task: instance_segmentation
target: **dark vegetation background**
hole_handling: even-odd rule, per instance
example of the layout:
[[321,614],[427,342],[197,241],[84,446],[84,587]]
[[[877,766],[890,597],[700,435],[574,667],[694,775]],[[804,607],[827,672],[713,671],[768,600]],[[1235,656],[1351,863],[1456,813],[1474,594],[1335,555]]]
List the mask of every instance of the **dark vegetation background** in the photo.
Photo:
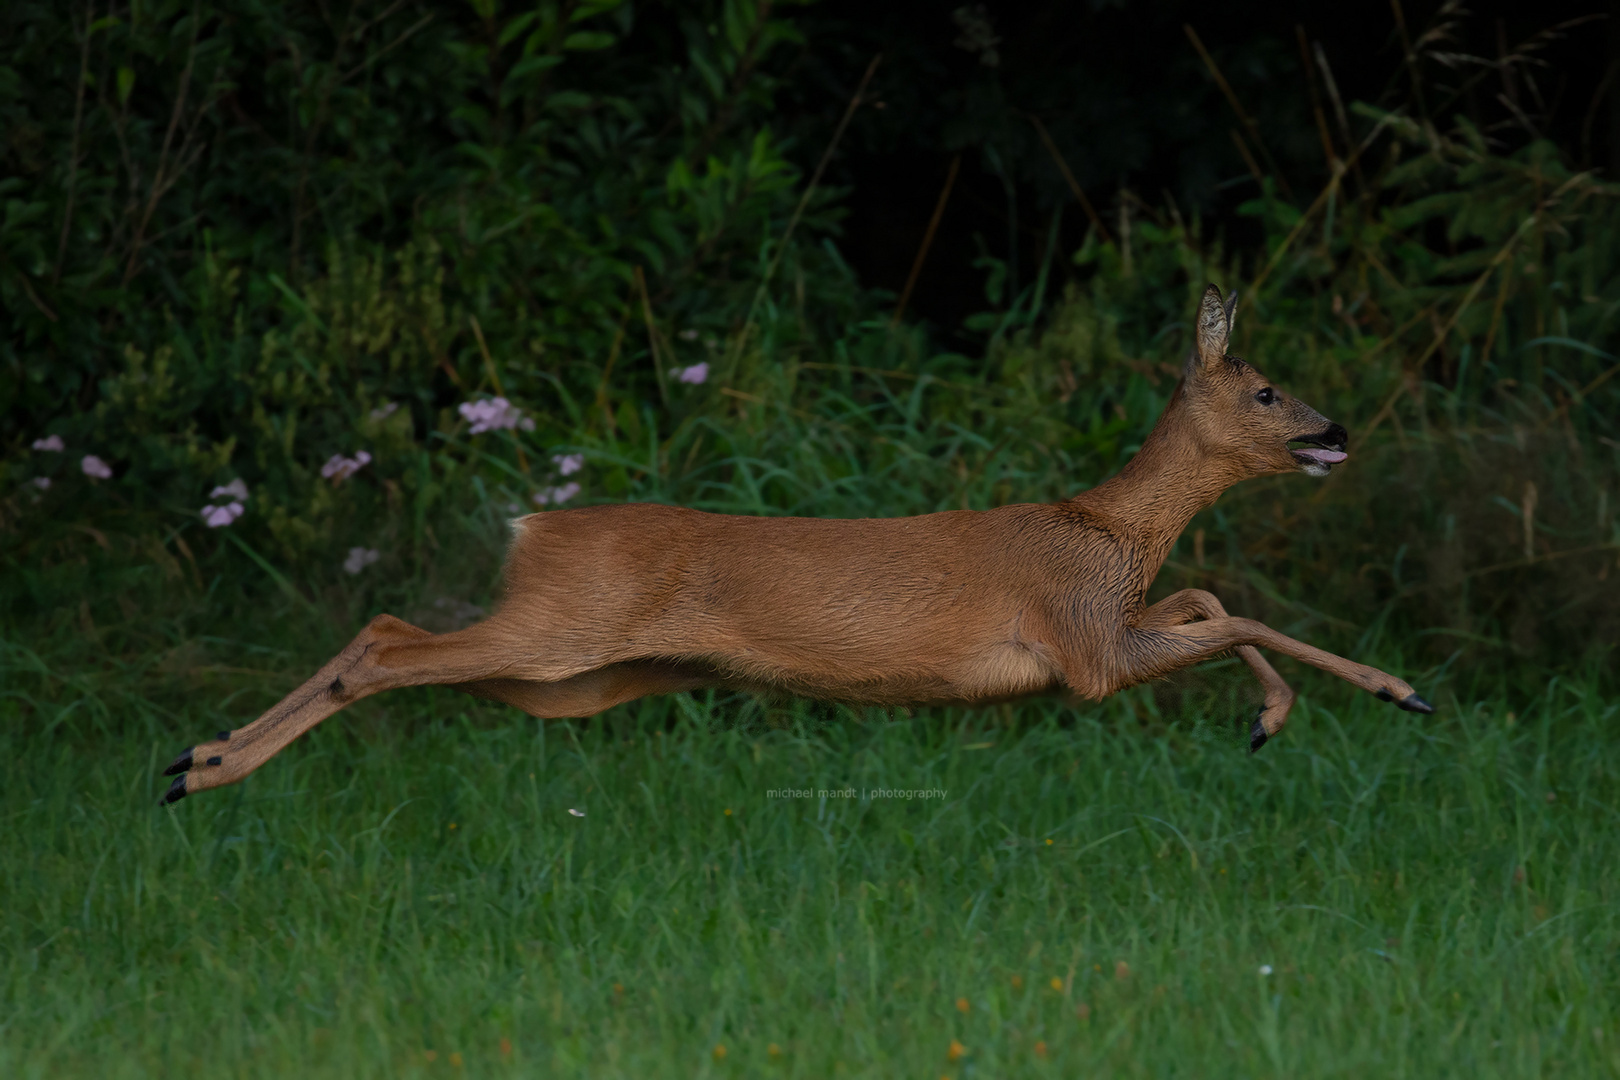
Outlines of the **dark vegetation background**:
[[[44,643],[109,672],[184,648],[180,670],[208,671],[207,628],[280,619],[347,626],[384,606],[444,627],[490,604],[506,517],[563,483],[553,458],[583,452],[577,501],[652,498],[749,513],[893,514],[1061,497],[1118,469],[1167,401],[1204,281],[1243,292],[1236,349],[1352,432],[1352,462],[1321,485],[1287,477],[1245,485],[1199,519],[1175,551],[1159,588],[1211,587],[1234,609],[1363,656],[1388,640],[1434,673],[1478,663],[1603,670],[1620,624],[1615,354],[1620,30],[1596,3],[1199,6],[1191,3],[821,4],[706,2],[44,3],[17,0],[0,10],[0,525],[8,631],[33,696],[61,676]],[[459,406],[499,395],[533,423],[475,434]],[[250,492],[232,525],[207,527],[210,492],[240,478]],[[322,475],[323,463],[364,449],[373,458],[351,477]],[[882,55],[845,130],[838,129],[865,71]],[[356,575],[342,568],[355,547],[378,555]],[[701,384],[674,376],[705,363]]]

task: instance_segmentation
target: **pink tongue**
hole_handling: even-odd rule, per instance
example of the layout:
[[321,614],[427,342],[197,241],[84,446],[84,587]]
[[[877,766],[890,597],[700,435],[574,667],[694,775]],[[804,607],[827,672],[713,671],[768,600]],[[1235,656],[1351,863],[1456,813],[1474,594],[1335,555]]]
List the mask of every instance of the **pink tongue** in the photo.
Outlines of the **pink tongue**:
[[1296,455],[1324,464],[1334,464],[1339,463],[1347,459],[1347,453],[1314,447],[1310,447],[1294,450]]

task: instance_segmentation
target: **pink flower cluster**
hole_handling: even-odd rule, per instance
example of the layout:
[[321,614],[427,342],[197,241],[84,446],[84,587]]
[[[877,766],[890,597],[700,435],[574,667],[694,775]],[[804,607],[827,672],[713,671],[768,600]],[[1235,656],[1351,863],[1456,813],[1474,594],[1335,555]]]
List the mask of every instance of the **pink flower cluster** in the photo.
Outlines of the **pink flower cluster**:
[[[580,493],[581,485],[573,480],[559,485],[544,487],[534,494],[533,501],[539,506],[558,505],[571,499]],[[566,477],[579,472],[583,468],[585,461],[584,453],[576,453],[553,454],[550,460],[556,467],[558,476]]]
[[359,450],[352,458],[336,453],[322,466],[321,475],[332,480],[334,484],[345,480],[371,461],[372,457],[366,450]]
[[375,549],[370,549],[362,547],[352,547],[349,551],[348,555],[343,564],[343,569],[351,575],[359,575],[365,567],[379,560],[381,554]]
[[[60,435],[52,434],[35,440],[31,444],[33,450],[45,452],[62,452],[66,447]],[[49,490],[52,485],[52,479],[46,476],[36,476],[28,482],[39,491]]]
[[543,488],[533,496],[534,502],[540,506],[560,504],[578,495],[581,490],[581,484],[571,481],[555,487]]
[[216,528],[228,526],[243,514],[245,509],[242,503],[233,501],[225,505],[204,507],[201,513],[205,524],[211,528]]
[[199,511],[206,525],[211,528],[218,528],[230,525],[244,513],[244,504],[249,494],[247,486],[239,477],[227,484],[214,487],[209,495],[210,502],[223,498],[229,500],[223,504],[206,506]]
[[498,396],[492,399],[464,402],[458,408],[459,413],[471,423],[470,433],[475,435],[494,430],[517,428],[528,432],[535,429],[534,419],[522,416],[522,411],[505,398]]
[[[112,467],[96,455],[84,455],[81,460],[81,470],[85,475],[94,479],[110,479],[113,475]],[[30,447],[36,451],[58,453],[65,451],[65,443],[59,435],[52,434],[34,440]],[[49,477],[36,477],[31,482],[37,489],[46,490],[52,485]]]

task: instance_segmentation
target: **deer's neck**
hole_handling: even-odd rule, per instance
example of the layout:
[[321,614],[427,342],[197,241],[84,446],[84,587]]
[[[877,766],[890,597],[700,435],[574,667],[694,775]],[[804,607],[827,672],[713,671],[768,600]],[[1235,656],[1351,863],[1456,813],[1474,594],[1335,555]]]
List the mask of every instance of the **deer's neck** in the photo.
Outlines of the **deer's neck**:
[[1241,478],[1229,464],[1200,444],[1182,412],[1179,390],[1140,450],[1117,475],[1079,496],[1089,510],[1106,518],[1134,542],[1145,577],[1143,590],[1149,585],[1182,531],[1195,514],[1213,504],[1222,493]]

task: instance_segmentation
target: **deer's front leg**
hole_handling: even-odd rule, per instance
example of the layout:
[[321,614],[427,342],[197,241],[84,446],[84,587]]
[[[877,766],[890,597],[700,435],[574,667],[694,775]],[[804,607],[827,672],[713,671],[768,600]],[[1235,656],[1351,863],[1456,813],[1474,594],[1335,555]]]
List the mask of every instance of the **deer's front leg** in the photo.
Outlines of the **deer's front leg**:
[[[1297,695],[1253,645],[1240,645],[1234,650],[1253,672],[1263,689],[1264,699],[1250,728],[1251,753],[1255,751],[1283,727]],[[1165,629],[1177,627],[1195,621],[1230,618],[1218,598],[1205,590],[1187,589],[1175,593],[1147,609],[1136,623],[1140,629]]]
[[1222,617],[1176,626],[1142,626],[1126,632],[1126,660],[1135,682],[1162,677],[1182,668],[1244,646],[1267,648],[1284,653],[1335,675],[1408,711],[1432,713],[1434,708],[1414,691],[1408,683],[1380,670],[1351,661],[1292,639],[1252,619]]

